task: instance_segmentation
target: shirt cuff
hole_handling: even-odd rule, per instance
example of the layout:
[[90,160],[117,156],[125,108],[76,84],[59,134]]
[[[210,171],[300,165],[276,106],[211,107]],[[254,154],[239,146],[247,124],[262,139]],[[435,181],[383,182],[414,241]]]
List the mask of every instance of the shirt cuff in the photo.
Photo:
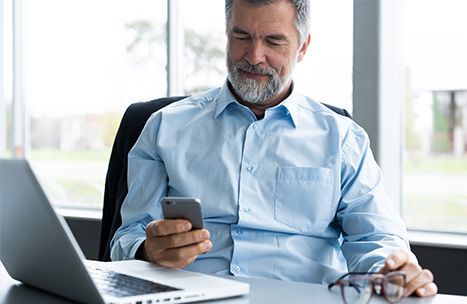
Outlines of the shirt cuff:
[[144,247],[145,237],[144,237],[136,240],[133,244],[129,252],[129,259],[138,259],[137,254],[140,248],[140,247]]

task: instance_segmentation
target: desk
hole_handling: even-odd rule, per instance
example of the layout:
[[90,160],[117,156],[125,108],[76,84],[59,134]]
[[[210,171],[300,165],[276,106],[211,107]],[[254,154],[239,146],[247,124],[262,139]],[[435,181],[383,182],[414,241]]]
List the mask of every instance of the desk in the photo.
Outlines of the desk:
[[[317,284],[278,281],[265,279],[241,278],[234,279],[250,283],[250,294],[246,296],[216,301],[212,301],[206,302],[211,304],[215,303],[224,304],[267,304],[284,303],[288,304],[311,303],[342,303],[338,289],[332,291],[328,291],[326,286]],[[73,303],[66,300],[27,286],[19,282],[12,279],[8,274],[0,262],[0,304],[19,304],[28,303],[47,304],[60,304]],[[467,303],[467,297],[444,295],[439,294],[434,297],[424,299],[416,298],[409,298],[402,301],[399,303],[418,304],[438,304]],[[382,304],[386,302],[379,298],[375,297],[370,302],[376,304]]]

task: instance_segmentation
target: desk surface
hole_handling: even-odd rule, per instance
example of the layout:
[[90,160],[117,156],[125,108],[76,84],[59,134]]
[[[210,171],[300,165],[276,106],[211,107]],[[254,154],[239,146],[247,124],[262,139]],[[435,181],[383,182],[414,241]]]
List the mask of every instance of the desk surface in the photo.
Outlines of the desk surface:
[[[233,304],[259,304],[263,303],[267,304],[284,303],[342,303],[338,289],[332,291],[328,291],[326,286],[317,284],[278,281],[263,279],[241,278],[234,279],[250,283],[250,294],[246,296],[216,301],[211,301],[208,303]],[[57,304],[72,303],[66,300],[27,286],[19,282],[12,279],[8,274],[0,262],[0,304],[38,303]],[[436,304],[467,303],[467,297],[444,295],[438,295],[426,299],[414,298],[405,299],[399,303],[426,304],[424,303]],[[374,297],[370,303],[387,303],[380,298]]]

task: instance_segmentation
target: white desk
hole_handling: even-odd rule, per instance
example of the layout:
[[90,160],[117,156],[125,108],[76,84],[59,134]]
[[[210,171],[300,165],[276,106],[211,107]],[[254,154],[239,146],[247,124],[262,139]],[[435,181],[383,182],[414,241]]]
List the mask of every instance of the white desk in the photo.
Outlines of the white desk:
[[[311,303],[342,303],[340,296],[340,292],[338,288],[329,292],[326,286],[317,284],[278,281],[262,279],[242,278],[236,278],[234,279],[250,283],[250,294],[246,296],[216,301],[209,301],[209,303],[232,304],[267,304],[284,303],[288,304]],[[66,300],[27,286],[12,279],[8,274],[0,262],[0,304],[18,304],[22,303],[53,304],[58,304],[73,303]],[[467,297],[444,295],[439,294],[434,297],[422,299],[418,298],[411,298],[405,299],[399,303],[426,304],[424,303],[437,304],[467,303]],[[374,297],[370,303],[388,303],[380,298]]]

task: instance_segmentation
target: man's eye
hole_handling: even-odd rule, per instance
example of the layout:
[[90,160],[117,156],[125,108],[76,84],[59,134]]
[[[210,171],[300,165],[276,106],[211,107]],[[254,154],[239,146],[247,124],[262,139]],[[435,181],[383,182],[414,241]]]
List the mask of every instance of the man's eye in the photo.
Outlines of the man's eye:
[[233,37],[236,39],[242,40],[246,40],[250,38],[249,37],[248,35],[238,34],[233,34]]
[[276,40],[267,40],[267,42],[269,45],[276,46],[280,46],[282,43]]

